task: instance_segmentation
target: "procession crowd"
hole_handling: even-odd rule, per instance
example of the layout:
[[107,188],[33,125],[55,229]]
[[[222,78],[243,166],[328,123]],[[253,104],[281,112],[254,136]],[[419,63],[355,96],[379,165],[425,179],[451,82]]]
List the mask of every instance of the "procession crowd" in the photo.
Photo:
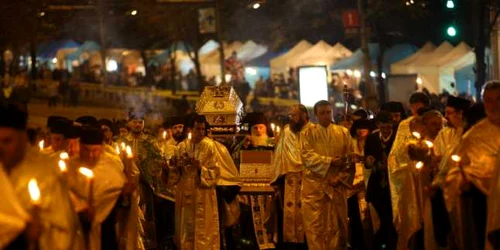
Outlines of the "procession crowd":
[[[193,113],[166,117],[160,126],[150,126],[146,112],[130,110],[128,120],[115,121],[85,115],[74,120],[64,117],[50,116],[44,129],[29,127],[26,102],[2,101],[0,108],[0,188],[4,200],[0,205],[0,249],[177,249],[181,250],[286,249],[332,250],[339,249],[464,249],[500,249],[500,162],[497,158],[500,147],[500,81],[485,84],[481,103],[448,94],[444,107],[433,106],[428,94],[416,91],[409,98],[410,117],[401,102],[385,102],[376,113],[362,109],[333,119],[334,108],[328,100],[318,101],[311,110],[300,104],[290,106],[285,117],[271,119],[261,112],[246,113],[228,140],[221,140],[211,120],[200,114]],[[246,151],[272,152],[272,161],[263,169],[270,173],[269,180],[258,187],[271,187],[270,191],[245,191],[248,183],[243,177],[242,167],[247,161]]]

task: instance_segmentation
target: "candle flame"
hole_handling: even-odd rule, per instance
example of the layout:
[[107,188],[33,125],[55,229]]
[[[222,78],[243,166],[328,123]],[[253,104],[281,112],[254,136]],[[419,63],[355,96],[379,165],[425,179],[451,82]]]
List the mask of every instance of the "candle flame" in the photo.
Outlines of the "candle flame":
[[164,140],[165,138],[166,140],[167,132],[165,131],[163,131],[163,136],[162,134]]
[[426,140],[425,143],[428,147],[428,148],[432,148],[433,146],[433,142]]
[[279,133],[280,133],[280,127],[278,125],[276,128],[276,132]]
[[118,145],[116,145],[115,150],[118,155],[122,152],[121,151]]
[[94,174],[92,170],[84,167],[80,167],[79,170],[80,173],[86,177],[86,178],[91,179],[94,177]]
[[420,139],[421,139],[421,134],[417,132],[412,132],[412,134],[415,138]]
[[69,154],[66,152],[62,152],[60,155],[60,159],[62,160],[66,160],[69,159]]
[[124,150],[125,150],[126,146],[126,145],[123,141],[121,144],[121,149]]
[[420,161],[418,162],[417,162],[415,167],[417,168],[415,169],[421,169],[424,165],[424,163]]
[[188,133],[188,139],[191,140],[192,138],[192,134],[190,133]]
[[64,173],[67,172],[67,168],[66,164],[64,160],[59,160],[58,165],[60,169],[60,171]]
[[451,159],[456,162],[460,162],[461,161],[461,157],[457,155],[453,155],[452,154]]
[[126,146],[126,154],[128,158],[132,158],[133,157],[132,150],[130,146]]
[[41,151],[42,150],[44,149],[44,140],[41,140],[38,144],[38,145]]
[[276,124],[272,123],[270,124],[272,131],[275,131],[276,126],[274,125]]
[[40,198],[41,194],[36,179],[32,178],[29,182],[28,185],[28,189],[32,203],[36,205],[40,204]]

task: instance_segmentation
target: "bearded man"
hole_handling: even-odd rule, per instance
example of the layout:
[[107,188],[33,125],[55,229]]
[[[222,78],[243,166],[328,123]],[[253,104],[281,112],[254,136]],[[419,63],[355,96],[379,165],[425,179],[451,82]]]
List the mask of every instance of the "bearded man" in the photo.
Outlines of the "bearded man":
[[306,249],[304,228],[301,207],[301,191],[303,164],[300,155],[302,147],[303,131],[307,129],[311,125],[306,107],[302,105],[298,104],[292,106],[289,112],[290,124],[285,127],[277,142],[274,154],[273,167],[273,176],[271,184],[277,189],[276,196],[278,197],[276,206],[278,210],[277,216],[278,222],[278,249]]

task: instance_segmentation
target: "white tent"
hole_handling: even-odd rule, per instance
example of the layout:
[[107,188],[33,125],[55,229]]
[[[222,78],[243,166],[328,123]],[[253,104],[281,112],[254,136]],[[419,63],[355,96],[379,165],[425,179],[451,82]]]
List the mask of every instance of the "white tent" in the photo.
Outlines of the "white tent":
[[257,44],[254,42],[250,40],[251,41],[248,41],[236,51],[237,53],[237,58],[243,62],[247,62],[260,56],[261,56],[267,52],[267,47],[262,45]]
[[406,72],[406,67],[410,64],[414,63],[416,61],[420,59],[418,58],[424,57],[431,53],[436,49],[435,45],[429,42],[427,42],[424,46],[415,53],[406,58],[391,65],[391,73],[394,74],[405,74]]
[[271,70],[272,74],[276,74],[285,73],[288,71],[289,65],[289,61],[301,54],[312,47],[312,44],[304,40],[302,40],[286,53],[271,60],[270,61]]
[[424,52],[410,60],[405,64],[401,64],[401,63],[395,67],[391,66],[391,74],[417,74],[422,81],[422,88],[426,88],[432,93],[439,93],[446,90],[453,93],[450,83],[453,83],[453,75],[447,74],[437,66],[432,66],[432,63],[438,62],[443,58],[453,58],[450,53],[455,53],[454,47],[447,42],[443,42],[440,46],[431,52]]
[[321,64],[325,65],[327,60],[325,57],[329,52],[332,48],[332,46],[322,40],[307,50],[289,60],[290,66],[294,67],[310,65],[321,65]]

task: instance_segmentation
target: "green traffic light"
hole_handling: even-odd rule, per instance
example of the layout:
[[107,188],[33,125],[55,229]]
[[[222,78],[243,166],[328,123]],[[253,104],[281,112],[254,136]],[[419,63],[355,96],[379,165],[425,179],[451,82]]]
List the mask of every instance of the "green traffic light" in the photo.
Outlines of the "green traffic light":
[[447,0],[446,6],[448,9],[452,9],[455,8],[455,5],[453,0]]
[[453,37],[455,37],[457,35],[457,31],[455,27],[451,26],[447,29],[447,32],[448,36]]

